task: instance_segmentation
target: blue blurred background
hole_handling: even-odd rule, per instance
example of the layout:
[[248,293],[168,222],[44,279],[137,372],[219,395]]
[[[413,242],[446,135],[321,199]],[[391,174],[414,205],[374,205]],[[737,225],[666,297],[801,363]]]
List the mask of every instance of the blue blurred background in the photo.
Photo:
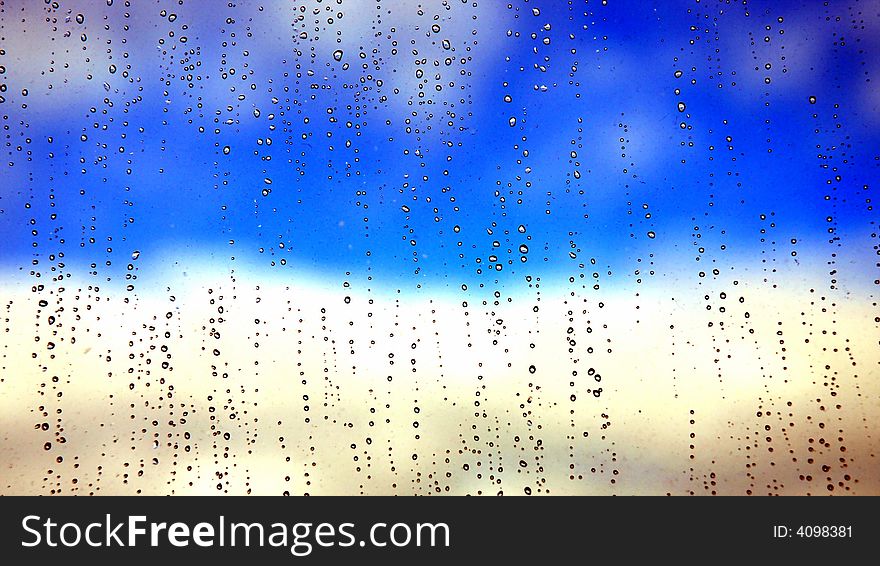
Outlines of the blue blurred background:
[[880,30],[876,3],[828,7],[816,2],[664,2],[316,2],[116,2],[6,2],[2,8],[2,108],[6,161],[0,184],[0,233],[4,270],[76,274],[122,284],[179,269],[194,258],[229,269],[255,269],[262,277],[342,281],[411,292],[421,287],[438,293],[476,284],[514,294],[533,276],[547,283],[614,286],[736,277],[741,270],[774,268],[853,287],[872,286],[876,222],[870,198],[880,159],[880,96],[873,81]]

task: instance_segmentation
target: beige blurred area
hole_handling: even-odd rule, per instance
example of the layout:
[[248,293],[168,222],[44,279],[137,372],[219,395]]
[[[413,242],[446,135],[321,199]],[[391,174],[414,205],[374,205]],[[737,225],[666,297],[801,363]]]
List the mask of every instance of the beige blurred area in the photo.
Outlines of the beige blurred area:
[[827,292],[799,280],[772,288],[755,280],[683,291],[675,286],[611,291],[529,289],[512,297],[461,293],[435,297],[323,285],[320,280],[265,284],[250,276],[203,275],[188,280],[127,290],[52,283],[35,292],[31,281],[3,286],[2,373],[0,377],[0,492],[7,494],[549,494],[716,494],[720,495],[879,494],[877,420],[879,412],[877,325],[866,294]]

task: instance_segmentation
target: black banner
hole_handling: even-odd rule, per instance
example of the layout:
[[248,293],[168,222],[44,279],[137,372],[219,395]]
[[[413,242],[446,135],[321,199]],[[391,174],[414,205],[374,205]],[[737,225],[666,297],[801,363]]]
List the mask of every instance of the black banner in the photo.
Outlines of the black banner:
[[254,557],[262,563],[281,564],[301,561],[338,564],[342,560],[380,560],[384,563],[445,562],[452,560],[540,563],[567,558],[588,562],[601,555],[627,559],[668,559],[696,562],[737,559],[844,558],[877,548],[877,519],[870,512],[876,501],[865,497],[837,498],[660,498],[561,497],[547,498],[214,498],[142,498],[124,497],[72,498],[4,497],[0,538],[4,556],[15,556],[15,561],[82,558],[98,564],[134,558],[240,560]]

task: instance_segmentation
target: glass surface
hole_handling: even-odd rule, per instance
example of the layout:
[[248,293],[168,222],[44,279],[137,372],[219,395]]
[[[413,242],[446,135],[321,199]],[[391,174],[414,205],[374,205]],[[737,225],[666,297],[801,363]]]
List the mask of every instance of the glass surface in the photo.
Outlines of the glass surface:
[[265,1],[13,0],[0,3],[0,109],[4,165],[0,178],[0,464],[0,494],[879,494],[878,228],[874,200],[880,164],[880,4],[869,0],[836,2],[352,0]]

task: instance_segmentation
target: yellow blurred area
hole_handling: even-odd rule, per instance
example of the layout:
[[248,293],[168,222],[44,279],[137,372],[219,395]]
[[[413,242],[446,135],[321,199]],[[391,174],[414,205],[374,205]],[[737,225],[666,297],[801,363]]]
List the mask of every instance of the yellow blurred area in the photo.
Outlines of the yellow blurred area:
[[0,394],[2,494],[244,494],[526,494],[880,494],[876,455],[879,443],[872,424],[880,415],[875,322],[860,300],[823,299],[820,292],[783,290],[744,284],[721,297],[653,290],[637,295],[611,292],[586,296],[545,292],[494,302],[437,299],[329,291],[316,284],[300,286],[218,278],[214,284],[191,283],[173,292],[109,293],[69,289],[34,293],[9,286],[3,290],[5,327]]

